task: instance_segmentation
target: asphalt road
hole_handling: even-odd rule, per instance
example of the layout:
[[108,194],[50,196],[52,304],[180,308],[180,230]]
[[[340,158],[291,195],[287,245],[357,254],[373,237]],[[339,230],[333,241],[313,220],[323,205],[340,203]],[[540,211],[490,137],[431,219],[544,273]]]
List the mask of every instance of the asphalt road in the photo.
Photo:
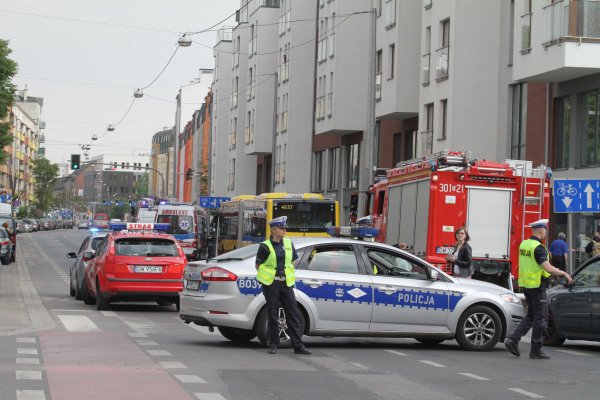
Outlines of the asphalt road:
[[313,354],[309,356],[294,355],[292,350],[282,348],[277,355],[268,355],[256,339],[246,346],[236,345],[205,328],[186,325],[179,318],[174,306],[161,307],[153,303],[125,303],[113,305],[110,311],[99,312],[68,295],[68,273],[71,260],[64,257],[67,251],[76,251],[86,235],[86,231],[65,230],[20,234],[17,262],[0,268],[0,400],[46,400],[95,399],[110,400],[199,399],[203,400],[340,399],[348,400],[383,399],[525,399],[536,398],[559,399],[597,399],[600,388],[600,343],[567,341],[561,348],[545,348],[553,360],[528,360],[529,343],[521,343],[521,351],[526,357],[514,358],[500,344],[492,352],[476,353],[461,351],[455,341],[448,341],[438,346],[426,347],[411,339],[305,338]]

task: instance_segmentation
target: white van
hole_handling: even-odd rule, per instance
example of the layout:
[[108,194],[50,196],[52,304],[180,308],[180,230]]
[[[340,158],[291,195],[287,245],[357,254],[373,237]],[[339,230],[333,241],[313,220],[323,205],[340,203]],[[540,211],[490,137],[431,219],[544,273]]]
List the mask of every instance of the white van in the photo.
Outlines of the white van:
[[189,260],[198,260],[207,257],[208,247],[207,229],[208,223],[208,214],[205,209],[194,205],[183,203],[167,203],[158,206],[155,223],[166,223],[170,225],[170,229],[166,232],[174,236]]

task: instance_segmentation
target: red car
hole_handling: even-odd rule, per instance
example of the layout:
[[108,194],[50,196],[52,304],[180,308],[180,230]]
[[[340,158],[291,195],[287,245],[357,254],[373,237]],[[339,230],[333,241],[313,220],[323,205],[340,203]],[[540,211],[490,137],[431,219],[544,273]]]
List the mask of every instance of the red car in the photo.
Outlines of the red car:
[[173,236],[153,231],[161,224],[121,223],[115,228],[112,224],[110,229],[129,229],[109,233],[98,247],[85,273],[85,281],[90,295],[83,299],[88,304],[93,304],[94,300],[98,310],[107,309],[112,302],[129,301],[157,301],[159,305],[176,305],[179,312],[179,294],[183,289],[182,279],[184,268],[187,262],[186,257]]

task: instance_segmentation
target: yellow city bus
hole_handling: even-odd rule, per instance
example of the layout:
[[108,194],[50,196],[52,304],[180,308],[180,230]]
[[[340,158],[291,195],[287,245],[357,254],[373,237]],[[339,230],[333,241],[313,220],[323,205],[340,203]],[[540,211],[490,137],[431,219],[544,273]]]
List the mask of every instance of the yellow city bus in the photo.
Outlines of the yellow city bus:
[[237,196],[226,202],[221,203],[217,217],[218,243],[218,253],[221,254],[242,247],[263,241],[270,236],[270,229],[267,221],[283,215],[287,216],[287,237],[294,237],[302,236],[323,237],[329,236],[326,232],[327,226],[339,226],[339,203],[331,198],[327,198],[320,194],[308,193],[298,194],[281,193],[266,193],[259,195],[243,195]]

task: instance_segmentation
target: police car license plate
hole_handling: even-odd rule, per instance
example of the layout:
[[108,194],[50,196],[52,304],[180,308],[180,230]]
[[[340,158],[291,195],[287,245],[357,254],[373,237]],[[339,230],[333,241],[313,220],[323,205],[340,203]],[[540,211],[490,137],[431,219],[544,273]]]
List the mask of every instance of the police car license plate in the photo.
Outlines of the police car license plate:
[[187,281],[186,286],[186,290],[195,291],[199,290],[200,284],[202,282],[198,281]]
[[160,266],[149,266],[138,265],[134,266],[134,272],[139,273],[162,273],[162,267]]

